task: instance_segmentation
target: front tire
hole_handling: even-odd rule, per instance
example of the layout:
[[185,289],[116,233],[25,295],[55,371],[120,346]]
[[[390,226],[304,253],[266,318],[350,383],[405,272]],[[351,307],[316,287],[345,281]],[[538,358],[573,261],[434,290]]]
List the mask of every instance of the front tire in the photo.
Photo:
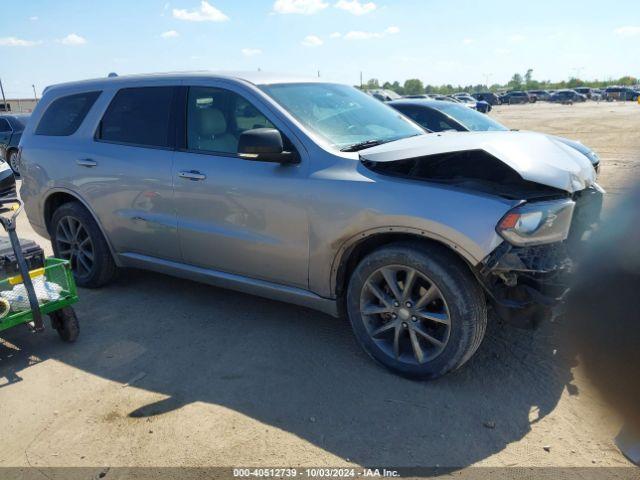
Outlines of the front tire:
[[56,257],[69,260],[78,286],[89,288],[96,288],[106,285],[114,279],[117,270],[107,243],[103,236],[101,231],[96,222],[84,206],[77,202],[64,203],[52,215],[50,230],[53,250]]
[[15,150],[9,150],[8,155],[7,162],[13,171],[15,176],[18,177],[20,176],[18,160],[18,152]]
[[482,289],[467,267],[456,255],[439,245],[424,245],[409,243],[397,243],[376,250],[361,261],[351,276],[347,294],[347,312],[359,344],[371,357],[395,373],[414,379],[434,379],[459,368],[473,356],[483,339],[487,322],[486,302]]

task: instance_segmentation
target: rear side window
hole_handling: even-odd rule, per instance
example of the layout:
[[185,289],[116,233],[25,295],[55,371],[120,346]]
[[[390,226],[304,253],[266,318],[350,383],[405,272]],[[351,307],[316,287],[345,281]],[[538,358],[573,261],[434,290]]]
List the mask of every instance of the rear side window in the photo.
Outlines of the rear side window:
[[107,109],[100,123],[96,138],[103,141],[141,146],[170,147],[170,118],[174,87],[141,87],[123,89],[118,92]]
[[39,123],[35,132],[36,135],[54,136],[69,136],[76,132],[90,109],[93,105],[101,92],[95,91],[71,95],[59,98],[51,103],[44,113]]

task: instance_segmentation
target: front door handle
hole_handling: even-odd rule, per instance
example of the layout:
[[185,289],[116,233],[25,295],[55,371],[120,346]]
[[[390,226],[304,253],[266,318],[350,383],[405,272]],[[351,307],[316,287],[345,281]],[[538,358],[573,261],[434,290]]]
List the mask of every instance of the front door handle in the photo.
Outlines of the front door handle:
[[97,166],[97,162],[93,160],[89,159],[81,159],[76,161],[77,165],[89,168]]
[[194,181],[201,181],[206,179],[206,175],[201,173],[201,172],[193,170],[188,170],[190,171],[180,171],[178,175],[181,179],[182,178]]

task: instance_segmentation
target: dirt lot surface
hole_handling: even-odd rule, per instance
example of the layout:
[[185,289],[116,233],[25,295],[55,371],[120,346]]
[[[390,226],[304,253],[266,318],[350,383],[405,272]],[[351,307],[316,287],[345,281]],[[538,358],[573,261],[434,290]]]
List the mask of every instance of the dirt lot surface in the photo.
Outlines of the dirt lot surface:
[[[0,345],[0,466],[339,466],[348,464],[394,466],[629,466],[612,442],[618,425],[612,420],[557,336],[559,325],[552,322],[533,332],[492,324],[476,357],[460,371],[432,383],[411,382],[392,375],[375,365],[357,347],[346,322],[305,309],[151,273],[126,271],[113,286],[97,291],[82,290],[77,310],[83,331],[76,345],[62,344],[51,330],[37,336],[21,328],[4,333]],[[601,182],[614,199],[627,189],[640,171],[640,105],[592,103],[573,107],[543,104],[495,108],[493,116],[511,128],[537,130],[578,139],[600,152],[603,162]],[[37,238],[23,217],[19,230],[23,237]]]

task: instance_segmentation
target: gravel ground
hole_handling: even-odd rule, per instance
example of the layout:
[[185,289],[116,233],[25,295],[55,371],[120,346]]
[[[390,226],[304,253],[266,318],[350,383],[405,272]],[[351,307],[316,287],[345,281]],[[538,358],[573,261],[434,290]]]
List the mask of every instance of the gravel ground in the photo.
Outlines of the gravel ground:
[[[71,346],[62,344],[51,330],[36,336],[21,328],[4,333],[0,342],[0,466],[327,466],[354,465],[467,467],[472,466],[629,466],[612,442],[617,426],[558,338],[558,325],[552,322],[533,332],[492,324],[476,357],[460,371],[434,383],[410,382],[385,372],[359,351],[346,322],[306,309],[145,272],[126,271],[113,286],[97,291],[82,290],[77,310],[83,328],[79,342]],[[600,153],[603,160],[601,182],[614,199],[630,187],[640,168],[640,104],[591,104],[568,106],[541,104],[495,108],[491,115],[512,128],[538,130],[581,140]],[[22,217],[19,230],[23,237],[38,238]]]

